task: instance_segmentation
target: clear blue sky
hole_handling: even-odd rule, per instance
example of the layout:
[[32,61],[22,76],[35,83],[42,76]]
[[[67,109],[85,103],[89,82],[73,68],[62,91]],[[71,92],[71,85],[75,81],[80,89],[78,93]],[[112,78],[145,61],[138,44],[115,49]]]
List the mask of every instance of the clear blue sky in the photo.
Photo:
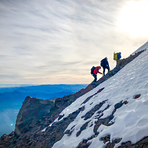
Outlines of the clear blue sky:
[[[68,84],[89,83],[94,79],[90,74],[90,68],[94,65],[99,65],[101,58],[108,57],[111,69],[117,64],[112,59],[114,50],[122,52],[122,57],[124,58],[128,56],[147,41],[148,37],[148,28],[147,30],[148,22],[147,18],[148,10],[148,0],[69,0],[12,0],[1,0],[0,3],[0,84]],[[98,78],[102,76],[99,74]]]

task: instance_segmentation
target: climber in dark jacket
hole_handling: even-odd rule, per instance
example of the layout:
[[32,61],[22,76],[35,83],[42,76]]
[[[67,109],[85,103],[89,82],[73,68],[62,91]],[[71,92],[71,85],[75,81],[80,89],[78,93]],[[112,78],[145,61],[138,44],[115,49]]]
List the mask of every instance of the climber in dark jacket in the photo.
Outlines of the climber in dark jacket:
[[105,57],[105,58],[101,60],[101,65],[103,68],[103,76],[105,76],[105,69],[109,69],[108,70],[109,73],[110,69],[107,57]]
[[97,73],[103,74],[102,73],[98,71],[101,69],[101,66],[97,66],[93,71],[92,76],[93,74],[94,80],[95,83],[97,80]]

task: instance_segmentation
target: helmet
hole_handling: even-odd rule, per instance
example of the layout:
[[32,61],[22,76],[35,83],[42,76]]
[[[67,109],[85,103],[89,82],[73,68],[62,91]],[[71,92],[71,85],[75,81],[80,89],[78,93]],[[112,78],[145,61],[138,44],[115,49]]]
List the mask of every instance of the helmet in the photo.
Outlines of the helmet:
[[101,66],[97,66],[98,69],[101,69]]

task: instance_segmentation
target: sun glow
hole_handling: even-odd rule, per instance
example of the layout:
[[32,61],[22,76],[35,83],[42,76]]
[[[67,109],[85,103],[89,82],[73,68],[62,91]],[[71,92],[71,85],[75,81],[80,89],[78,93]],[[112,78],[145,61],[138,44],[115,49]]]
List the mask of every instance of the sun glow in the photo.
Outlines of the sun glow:
[[134,1],[132,0],[127,3],[125,7],[123,7],[123,8],[119,14],[119,18],[118,21],[117,26],[120,31],[125,32],[134,37],[148,37],[148,0],[140,0]]

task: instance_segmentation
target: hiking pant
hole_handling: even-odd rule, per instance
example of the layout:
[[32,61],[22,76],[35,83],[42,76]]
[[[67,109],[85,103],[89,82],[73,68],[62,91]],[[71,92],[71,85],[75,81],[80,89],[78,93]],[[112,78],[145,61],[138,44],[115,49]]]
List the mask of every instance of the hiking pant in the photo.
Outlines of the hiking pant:
[[97,75],[93,74],[92,74],[94,78],[94,82],[98,81],[97,80]]
[[118,66],[120,62],[120,59],[117,59],[117,65],[115,66]]
[[108,65],[107,67],[103,67],[103,76],[105,76],[105,69],[108,69],[108,73],[110,71],[110,67]]

